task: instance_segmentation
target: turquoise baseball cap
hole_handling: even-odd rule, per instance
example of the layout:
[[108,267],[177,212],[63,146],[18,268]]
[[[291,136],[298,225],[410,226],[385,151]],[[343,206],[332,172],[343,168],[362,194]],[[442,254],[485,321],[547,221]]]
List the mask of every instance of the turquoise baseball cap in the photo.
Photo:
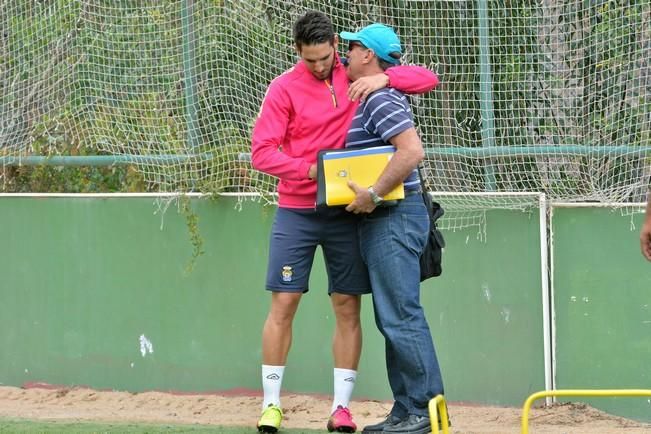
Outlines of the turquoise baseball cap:
[[402,54],[400,40],[396,33],[391,27],[379,23],[375,23],[362,28],[357,32],[340,32],[341,39],[351,41],[358,41],[368,48],[372,49],[378,57],[387,62],[393,64],[399,64],[400,60],[395,58],[390,55],[392,53]]

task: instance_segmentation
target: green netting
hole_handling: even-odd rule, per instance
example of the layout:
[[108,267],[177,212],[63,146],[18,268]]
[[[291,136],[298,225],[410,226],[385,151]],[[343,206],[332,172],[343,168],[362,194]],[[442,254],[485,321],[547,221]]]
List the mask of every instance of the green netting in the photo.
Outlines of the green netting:
[[[337,30],[355,29],[377,20],[394,26],[403,40],[407,62],[424,65],[440,73],[442,84],[435,92],[411,99],[418,126],[428,153],[426,171],[431,189],[444,192],[545,192],[549,199],[566,201],[631,202],[643,200],[651,171],[651,80],[648,61],[651,57],[651,7],[648,0],[614,1],[529,0],[371,1],[186,0],[182,1],[138,0],[0,0],[0,157],[5,165],[30,156],[107,155],[131,157],[150,191],[273,192],[276,180],[252,170],[247,159],[250,131],[268,82],[297,61],[291,42],[291,23],[309,8],[330,14]],[[477,199],[455,200],[454,209],[476,210]],[[484,202],[486,208],[513,207],[512,201],[491,199]],[[4,169],[0,185],[4,187],[10,174]]]

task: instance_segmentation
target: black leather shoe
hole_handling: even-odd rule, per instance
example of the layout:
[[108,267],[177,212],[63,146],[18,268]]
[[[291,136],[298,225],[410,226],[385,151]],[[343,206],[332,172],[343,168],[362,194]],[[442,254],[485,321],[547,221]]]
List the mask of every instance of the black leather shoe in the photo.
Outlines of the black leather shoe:
[[361,434],[382,434],[386,428],[399,424],[403,420],[395,415],[389,414],[386,419],[376,424],[372,425],[365,426]]
[[425,416],[409,415],[409,417],[398,424],[387,427],[385,427],[383,432],[387,434],[427,434],[431,432],[431,426],[429,417]]

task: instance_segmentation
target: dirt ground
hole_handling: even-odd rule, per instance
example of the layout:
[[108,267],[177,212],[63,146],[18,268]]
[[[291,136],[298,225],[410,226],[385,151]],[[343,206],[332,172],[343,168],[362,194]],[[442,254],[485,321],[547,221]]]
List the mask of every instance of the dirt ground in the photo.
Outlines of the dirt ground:
[[[29,388],[0,387],[0,418],[24,418],[34,420],[113,422],[138,422],[172,424],[189,424],[254,426],[260,413],[261,401],[259,394],[236,390],[225,394],[174,394],[157,392],[135,393],[111,391],[102,391],[80,388],[72,389],[34,386]],[[549,433],[576,434],[580,433],[617,434],[651,434],[651,426],[609,415],[583,404],[565,404],[546,408],[533,408],[530,414],[530,434]],[[482,433],[508,434],[520,432],[522,408],[480,406],[449,403],[449,411],[452,423],[451,432],[461,434]],[[289,394],[281,396],[286,418],[283,424],[285,428],[324,429],[331,402],[325,397]],[[366,401],[354,401],[350,407],[360,427],[381,420],[390,408],[390,402]]]

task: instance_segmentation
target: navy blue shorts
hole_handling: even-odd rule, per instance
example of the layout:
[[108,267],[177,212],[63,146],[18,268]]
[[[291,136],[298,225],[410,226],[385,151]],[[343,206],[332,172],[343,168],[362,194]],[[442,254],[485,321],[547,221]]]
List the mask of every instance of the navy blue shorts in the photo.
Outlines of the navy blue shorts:
[[361,257],[358,235],[358,216],[339,208],[310,210],[300,209],[278,208],[274,220],[271,233],[266,288],[271,291],[288,292],[307,292],[309,288],[309,279],[317,244],[322,247],[329,282],[328,293],[338,293],[354,295],[371,293],[367,268]]

